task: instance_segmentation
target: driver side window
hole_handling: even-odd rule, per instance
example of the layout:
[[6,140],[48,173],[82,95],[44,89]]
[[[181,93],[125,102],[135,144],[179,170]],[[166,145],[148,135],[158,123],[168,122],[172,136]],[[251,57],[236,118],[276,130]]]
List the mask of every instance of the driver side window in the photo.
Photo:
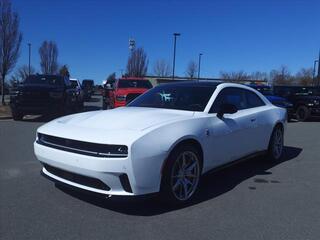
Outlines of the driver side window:
[[246,104],[246,100],[245,93],[242,89],[233,88],[229,87],[224,89],[219,93],[210,109],[209,113],[217,113],[219,110],[222,104],[231,104],[237,107],[238,110],[246,109],[247,108]]

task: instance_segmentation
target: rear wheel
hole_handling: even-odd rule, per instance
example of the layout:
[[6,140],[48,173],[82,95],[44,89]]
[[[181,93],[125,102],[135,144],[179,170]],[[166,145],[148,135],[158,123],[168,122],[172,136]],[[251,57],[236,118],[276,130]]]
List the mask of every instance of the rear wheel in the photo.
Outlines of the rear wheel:
[[22,120],[23,118],[23,114],[20,112],[16,111],[12,111],[12,118],[16,121]]
[[278,161],[282,158],[284,145],[284,135],[283,128],[279,125],[277,125],[274,129],[269,143],[268,154],[267,153],[268,160],[277,161]]
[[309,118],[310,114],[310,113],[309,109],[305,106],[299,106],[296,113],[297,119],[299,121],[305,121]]
[[196,192],[198,188],[199,183],[201,174],[201,164],[200,155],[197,149],[191,145],[181,145],[176,148],[170,155],[164,170],[161,188],[161,193],[163,198],[168,202],[172,204],[182,204],[190,201]]

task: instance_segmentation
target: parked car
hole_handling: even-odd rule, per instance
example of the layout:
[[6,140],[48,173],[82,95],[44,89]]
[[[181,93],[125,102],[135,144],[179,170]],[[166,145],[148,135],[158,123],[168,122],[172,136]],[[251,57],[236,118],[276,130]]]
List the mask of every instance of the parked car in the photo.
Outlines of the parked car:
[[94,81],[92,80],[86,79],[82,81],[82,86],[84,93],[84,97],[85,101],[89,101],[91,98],[91,97],[94,93]]
[[121,78],[116,81],[113,86],[111,86],[112,90],[108,92],[109,96],[109,103],[111,108],[114,108],[124,106],[149,89],[153,87],[149,80],[143,78],[139,78],[127,77],[125,78]]
[[70,77],[71,86],[76,90],[76,94],[78,106],[79,111],[80,110],[82,110],[84,106],[84,92],[81,85],[80,81],[77,79],[71,79]]
[[10,97],[10,103],[12,114],[14,120],[21,120],[24,115],[33,114],[49,114],[56,113],[63,114],[75,111],[77,104],[76,90],[72,87],[69,78],[56,75],[30,75],[20,84],[14,89],[12,89]]
[[278,95],[283,97],[289,100],[293,105],[293,111],[295,114],[298,121],[304,121],[313,116],[320,116],[320,87],[309,87],[289,86],[274,86],[274,90]]
[[288,120],[289,120],[294,117],[294,111],[293,104],[287,100],[288,99],[276,95],[270,86],[262,85],[248,85],[251,87],[255,89],[264,95],[270,102],[276,106],[281,107],[286,109],[287,111]]
[[174,203],[184,203],[192,199],[198,188],[201,175],[215,168],[220,167],[243,158],[262,154],[266,155],[268,161],[278,161],[282,158],[283,148],[284,132],[286,124],[286,110],[273,105],[259,92],[244,85],[228,83],[218,83],[203,81],[187,81],[160,85],[148,91],[134,100],[128,106],[105,111],[96,111],[77,114],[63,117],[42,126],[37,131],[37,136],[34,145],[35,155],[43,165],[42,174],[52,180],[78,188],[106,195],[115,195],[132,196],[160,192],[161,196]]

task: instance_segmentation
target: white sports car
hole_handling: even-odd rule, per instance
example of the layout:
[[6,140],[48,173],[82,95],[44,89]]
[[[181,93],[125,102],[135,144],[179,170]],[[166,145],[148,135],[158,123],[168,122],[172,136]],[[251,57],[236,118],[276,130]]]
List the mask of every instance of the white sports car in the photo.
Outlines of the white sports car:
[[108,195],[140,195],[159,192],[168,199],[177,203],[186,202],[194,196],[199,184],[201,175],[212,169],[258,153],[263,153],[267,155],[269,160],[280,160],[283,150],[283,139],[286,122],[286,110],[273,105],[261,94],[252,88],[237,84],[202,81],[189,81],[160,85],[150,90],[137,98],[127,106],[111,110],[87,112],[66,116],[52,121],[40,127],[37,132],[37,136],[34,146],[35,155],[43,165],[43,173],[50,179],[87,190]]

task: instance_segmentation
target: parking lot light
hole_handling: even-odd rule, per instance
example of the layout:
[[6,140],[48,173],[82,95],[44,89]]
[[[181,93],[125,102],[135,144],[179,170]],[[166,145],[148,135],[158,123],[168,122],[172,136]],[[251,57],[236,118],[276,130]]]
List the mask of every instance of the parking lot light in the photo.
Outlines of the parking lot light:
[[172,80],[174,80],[175,72],[175,62],[176,48],[176,40],[177,36],[178,36],[182,35],[179,33],[175,33],[173,34],[174,36],[174,46],[173,61],[173,67]]
[[200,78],[200,74],[201,60],[201,56],[204,54],[200,53],[199,56],[198,70],[198,81]]

